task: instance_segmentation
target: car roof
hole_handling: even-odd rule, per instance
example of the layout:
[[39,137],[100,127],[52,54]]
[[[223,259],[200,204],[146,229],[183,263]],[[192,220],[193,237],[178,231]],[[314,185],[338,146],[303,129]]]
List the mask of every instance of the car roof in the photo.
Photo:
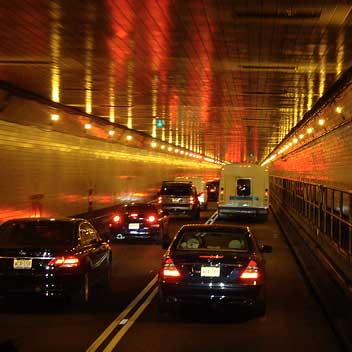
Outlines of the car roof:
[[131,208],[154,208],[158,205],[150,203],[149,203],[127,203],[123,205],[120,207]]
[[162,185],[165,186],[170,185],[174,186],[175,185],[183,185],[181,186],[188,185],[186,186],[192,185],[192,181],[163,181]]
[[18,223],[23,222],[31,222],[35,223],[46,222],[50,221],[53,222],[65,222],[69,223],[70,222],[74,223],[83,221],[87,221],[86,219],[80,218],[60,217],[56,218],[52,217],[43,217],[35,218],[30,217],[28,218],[16,218],[7,220],[6,222],[14,222]]
[[218,231],[227,232],[235,232],[240,233],[247,232],[251,232],[249,227],[245,226],[238,225],[218,224],[184,224],[179,231],[179,232],[190,231],[209,231],[214,232]]

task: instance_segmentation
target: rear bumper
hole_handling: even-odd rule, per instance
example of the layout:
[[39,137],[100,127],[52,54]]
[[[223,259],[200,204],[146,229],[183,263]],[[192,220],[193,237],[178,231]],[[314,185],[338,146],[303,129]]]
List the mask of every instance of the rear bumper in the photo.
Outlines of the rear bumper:
[[262,299],[264,292],[264,285],[236,285],[220,287],[209,287],[209,285],[189,285],[179,284],[159,283],[159,294],[166,303],[198,304],[212,303],[242,305],[245,306],[252,306]]
[[137,230],[130,230],[122,228],[121,227],[117,228],[111,227],[110,230],[111,239],[114,240],[118,240],[130,238],[154,238],[160,234],[160,228],[145,228]]
[[246,207],[242,207],[220,206],[219,204],[218,209],[218,216],[221,217],[239,216],[254,217],[258,218],[263,217],[267,217],[268,215],[268,208]]
[[167,211],[170,215],[189,215],[193,214],[195,210],[192,206],[184,205],[185,206],[177,205],[179,206],[171,205],[163,205],[162,208]]
[[8,298],[18,296],[32,296],[55,297],[71,296],[80,290],[81,276],[79,273],[70,275],[57,275],[49,273],[35,276],[23,275],[2,275],[0,278],[0,296]]

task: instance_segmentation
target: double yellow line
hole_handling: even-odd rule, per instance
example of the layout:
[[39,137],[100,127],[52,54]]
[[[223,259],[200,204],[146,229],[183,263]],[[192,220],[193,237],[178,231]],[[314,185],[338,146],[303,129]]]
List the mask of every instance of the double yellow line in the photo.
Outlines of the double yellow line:
[[119,325],[124,325],[111,340],[104,349],[103,352],[109,352],[113,350],[121,339],[146,308],[156,295],[159,287],[155,287],[149,295],[132,316],[128,320],[126,317],[139,303],[144,297],[157,283],[158,275],[155,276],[149,283],[135,298],[121,313],[103,332],[92,344],[85,352],[94,352],[98,350],[98,349]]

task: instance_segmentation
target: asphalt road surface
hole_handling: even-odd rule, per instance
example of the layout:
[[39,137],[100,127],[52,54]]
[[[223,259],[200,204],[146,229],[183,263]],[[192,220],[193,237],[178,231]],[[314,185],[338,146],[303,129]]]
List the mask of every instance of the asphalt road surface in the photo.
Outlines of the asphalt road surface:
[[[237,308],[201,307],[181,310],[172,314],[158,314],[155,298],[155,278],[160,266],[163,249],[152,242],[121,242],[112,244],[113,252],[113,276],[111,294],[95,291],[92,302],[86,307],[75,307],[59,301],[54,302],[36,301],[23,299],[15,302],[0,301],[0,351],[68,351],[87,351],[154,352],[165,351],[170,352],[205,351],[223,352],[227,351],[284,352],[308,351],[331,352],[342,351],[327,319],[315,299],[303,274],[295,261],[289,247],[272,217],[265,223],[249,223],[258,239],[273,246],[273,253],[265,254],[267,265],[267,312],[264,317],[256,318]],[[182,224],[190,222],[185,218],[174,218],[171,227],[173,235]],[[215,203],[207,211],[203,212],[200,222],[205,222],[215,210]]]

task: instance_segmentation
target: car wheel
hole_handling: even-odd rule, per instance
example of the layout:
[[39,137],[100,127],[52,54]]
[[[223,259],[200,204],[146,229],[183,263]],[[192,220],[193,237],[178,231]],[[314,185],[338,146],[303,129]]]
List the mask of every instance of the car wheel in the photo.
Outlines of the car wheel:
[[259,301],[253,306],[252,311],[254,316],[259,317],[264,316],[266,313],[266,305],[264,301]]
[[79,290],[72,298],[73,303],[79,305],[85,305],[89,303],[90,297],[90,288],[89,275],[90,274],[86,273],[81,277],[81,281]]
[[199,209],[195,209],[192,213],[191,216],[192,220],[199,220],[200,216],[200,211]]
[[159,313],[162,314],[169,313],[171,309],[170,305],[171,304],[167,302],[165,298],[159,290],[159,292],[157,298],[157,304]]
[[195,220],[199,220],[200,218],[200,209],[198,208],[196,213],[196,217]]
[[263,288],[262,287],[261,292],[258,298],[252,307],[252,311],[254,315],[258,317],[263,316],[265,315],[266,311],[266,305],[265,292],[265,288]]
[[108,292],[109,292],[111,287],[112,273],[112,265],[111,258],[110,256],[108,267],[105,274],[103,285],[104,289]]

